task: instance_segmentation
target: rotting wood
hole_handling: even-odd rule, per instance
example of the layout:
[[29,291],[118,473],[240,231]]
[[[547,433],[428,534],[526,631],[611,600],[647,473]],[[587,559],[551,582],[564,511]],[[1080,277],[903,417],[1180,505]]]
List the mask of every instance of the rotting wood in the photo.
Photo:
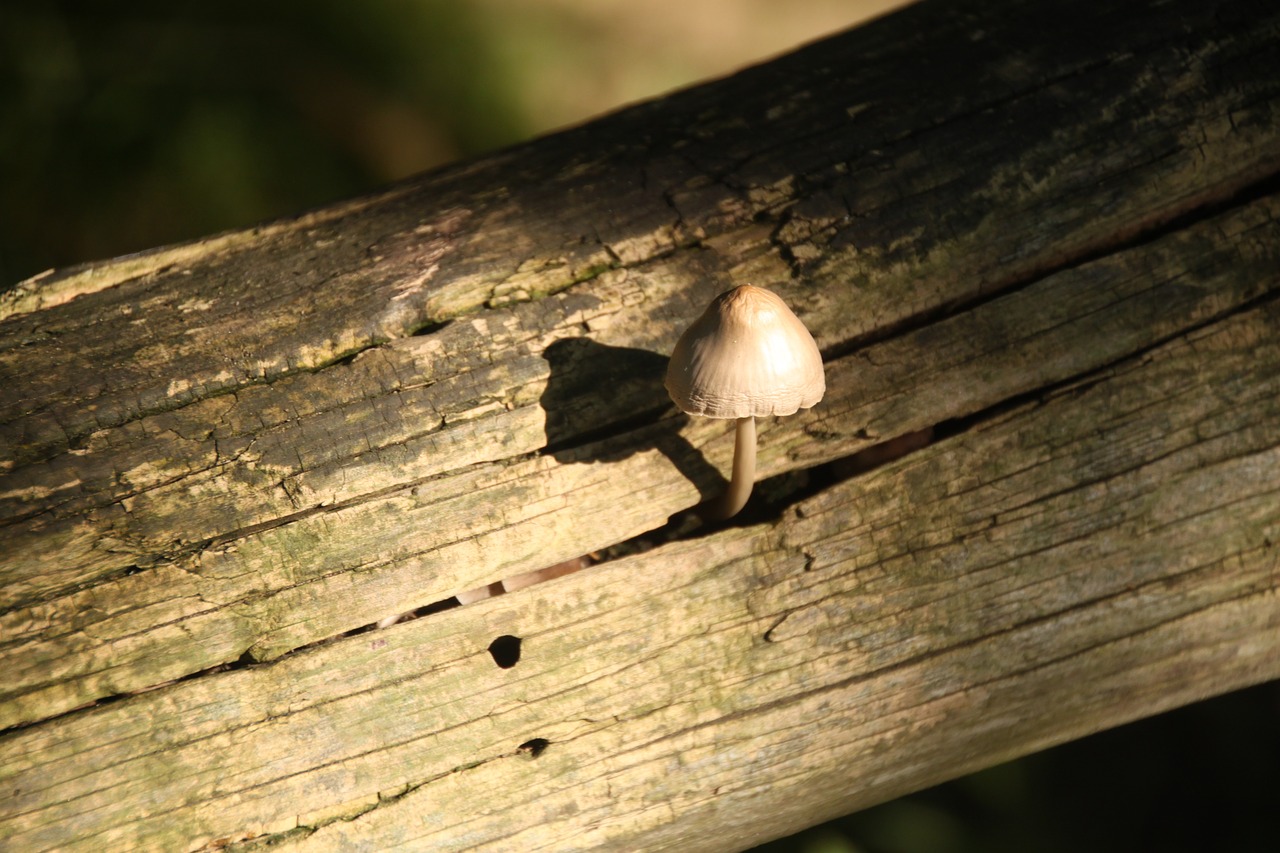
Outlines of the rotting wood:
[[[1280,479],[1280,340],[1280,302],[1273,301],[1131,359],[1099,383],[1033,403],[804,501],[776,521],[673,544],[539,586],[537,595],[511,595],[293,655],[273,664],[196,679],[12,735],[0,745],[4,778],[27,780],[15,801],[21,850],[67,843],[66,826],[81,826],[85,849],[173,846],[234,833],[287,833],[285,849],[473,849],[730,849],[1008,757],[1280,672]],[[327,823],[313,835],[297,832],[299,805],[373,807],[355,820]],[[503,633],[523,640],[517,664],[500,669],[486,648]],[[548,743],[535,760],[518,748],[537,737]]]
[[[363,500],[338,503],[283,524],[204,549],[187,563],[165,564],[32,607],[18,608],[3,616],[7,636],[29,640],[8,646],[2,659],[10,686],[28,691],[6,704],[6,712],[30,720],[43,707],[62,711],[117,690],[138,689],[251,654],[263,659],[526,569],[549,565],[660,526],[673,511],[697,501],[698,492],[686,474],[702,446],[721,469],[728,465],[733,437],[714,421],[690,419],[678,430],[668,420],[551,456],[471,466]],[[982,410],[1003,400],[1067,380],[1154,345],[1177,329],[1229,313],[1275,287],[1278,202],[1267,199],[1144,246],[1057,275],[953,318],[834,360],[828,365],[830,390],[822,408],[761,428],[760,468],[766,475],[847,455],[869,443]],[[191,514],[213,515],[196,508],[186,480],[132,499],[139,524],[173,525]],[[304,472],[296,489],[319,503],[329,491],[315,481],[361,472],[359,462],[330,472]],[[252,491],[231,482],[220,497],[229,511],[252,502]],[[509,440],[509,433],[476,436],[458,455]],[[103,596],[127,606],[121,614],[112,614]],[[1229,245],[1214,245],[1222,232],[1236,237]]]
[[[925,4],[740,75],[295,221],[35,279],[0,306],[0,572],[0,726],[23,726],[0,737],[0,836],[46,846],[174,846],[262,834],[305,846],[736,847],[1063,739],[1277,674],[1276,382],[1277,200],[1280,12],[1248,3],[1127,5],[1086,15],[1055,3]],[[879,442],[937,426],[941,440],[884,469],[834,485],[760,523],[670,545],[490,602],[294,651],[474,587],[598,550],[651,530],[720,487],[733,443],[723,424],[674,416],[660,386],[664,354],[713,293],[744,280],[779,290],[813,330],[828,360],[828,400],[808,414],[760,425],[761,474],[838,471],[839,460]],[[483,650],[503,632],[524,637],[522,663],[501,671]],[[853,717],[830,761],[821,707]],[[149,690],[90,710],[86,703]]]

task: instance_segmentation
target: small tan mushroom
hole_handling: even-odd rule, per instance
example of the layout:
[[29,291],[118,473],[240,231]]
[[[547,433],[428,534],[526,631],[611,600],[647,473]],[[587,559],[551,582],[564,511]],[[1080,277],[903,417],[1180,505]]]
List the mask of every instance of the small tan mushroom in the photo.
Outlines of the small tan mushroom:
[[694,415],[737,420],[731,484],[725,494],[705,510],[709,518],[730,518],[744,506],[753,488],[756,452],[755,417],[786,416],[819,403],[826,389],[821,356],[809,331],[774,292],[745,284],[719,295],[679,339],[670,359],[665,384],[672,399],[682,411]]

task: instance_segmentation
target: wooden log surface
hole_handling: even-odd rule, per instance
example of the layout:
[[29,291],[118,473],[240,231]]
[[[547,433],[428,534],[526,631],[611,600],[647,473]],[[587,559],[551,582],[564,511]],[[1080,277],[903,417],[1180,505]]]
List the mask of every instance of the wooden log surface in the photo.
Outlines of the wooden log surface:
[[[1279,12],[1260,2],[1072,3],[925,3],[752,70],[364,198],[283,222],[32,279],[0,301],[0,727],[0,839],[15,849],[180,849],[257,839],[294,849],[735,849],[1076,736],[1280,675],[1280,383]],[[666,352],[714,293],[747,280],[777,290],[813,330],[827,362],[828,398],[809,413],[760,424],[761,493],[740,523],[698,528],[683,511],[721,489],[733,442],[728,424],[676,414],[660,386]],[[368,632],[372,622],[596,551],[612,559],[552,582]],[[502,668],[490,645],[518,637],[518,662]],[[898,443],[912,451],[877,466],[873,455]]]

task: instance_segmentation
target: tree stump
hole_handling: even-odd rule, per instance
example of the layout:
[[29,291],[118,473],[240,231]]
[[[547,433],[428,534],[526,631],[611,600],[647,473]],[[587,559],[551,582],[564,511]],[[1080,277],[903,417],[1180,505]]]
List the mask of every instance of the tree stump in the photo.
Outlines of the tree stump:
[[[282,222],[37,277],[4,295],[0,310],[0,656],[0,839],[7,850],[122,850],[274,845],[272,849],[735,850],[1067,739],[1280,675],[1280,196],[1280,11],[1271,3],[1180,1],[1123,4],[962,0],[919,5],[760,66],[501,153]],[[674,339],[716,293],[745,281],[775,289],[811,328],[827,362],[828,398],[811,412],[760,424],[758,492],[740,520],[699,527],[686,510],[722,489],[732,450],[732,424],[677,414],[660,384]],[[590,568],[461,607],[455,596],[586,556]]]

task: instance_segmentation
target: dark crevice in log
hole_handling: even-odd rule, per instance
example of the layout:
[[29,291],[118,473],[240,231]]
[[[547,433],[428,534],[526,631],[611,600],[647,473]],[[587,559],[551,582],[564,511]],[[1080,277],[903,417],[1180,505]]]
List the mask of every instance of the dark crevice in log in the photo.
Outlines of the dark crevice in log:
[[[853,454],[807,468],[797,469],[759,481],[745,510],[725,522],[705,523],[692,508],[675,515],[664,525],[602,550],[596,563],[601,564],[623,557],[644,553],[671,542],[699,538],[726,528],[778,523],[788,509],[830,487],[868,473],[916,451],[1006,417],[1015,411],[1044,404],[1065,394],[1079,394],[1133,365],[1140,364],[1149,354],[1175,340],[1187,337],[1232,317],[1280,300],[1280,291],[1270,291],[1224,311],[1207,316],[1114,361],[1100,365],[1088,371],[1000,401],[981,410],[959,417],[947,419],[927,428],[882,440]],[[1231,209],[1264,198],[1274,192],[1276,177],[1256,186],[1246,195],[1236,196],[1231,203],[1141,242],[1150,242]],[[613,437],[608,430],[598,438]]]
[[[0,729],[0,737],[35,726],[48,724],[140,695],[181,683],[226,672],[254,667],[268,667],[299,654],[311,651],[344,639],[370,633],[380,627],[378,623],[370,623],[340,633],[334,636],[313,641],[267,660],[260,660],[254,656],[251,649],[247,650],[236,659],[216,664],[188,674],[137,690],[111,694],[58,714],[18,724]],[[444,600],[421,606],[398,617],[393,624],[398,624],[456,608],[460,604],[455,596]]]
[[[222,673],[254,667],[268,667],[289,658],[345,639],[370,633],[380,627],[378,623],[370,623],[340,633],[336,635],[313,641],[267,660],[260,660],[253,655],[252,649],[248,649],[236,659],[216,664],[188,674],[137,690],[107,695],[81,706],[52,716],[14,725],[0,730],[0,739],[10,733],[40,725],[50,723],[140,695],[181,683]],[[455,596],[444,600],[425,605],[400,615],[394,623],[397,624],[459,607],[459,602]]]
[[259,664],[251,659],[247,651],[237,659],[213,665],[185,675],[136,690],[105,695],[83,705],[46,717],[16,724],[0,729],[0,739],[34,726],[51,724],[135,697],[186,682],[225,672],[242,669]]
[[1274,290],[1262,294],[1222,312],[1203,317],[1181,329],[1176,333],[1156,340],[1141,349],[1110,362],[1101,364],[1087,372],[1060,380],[1029,392],[1011,397],[981,411],[939,422],[934,428],[936,442],[971,430],[984,423],[1002,418],[1014,411],[1030,405],[1039,405],[1067,394],[1079,394],[1123,371],[1128,367],[1140,364],[1149,354],[1176,340],[1192,337],[1199,331],[1215,325],[1231,317],[1253,311],[1269,304],[1280,302],[1280,290]]
[[[602,550],[598,563],[645,552],[670,542],[703,537],[723,528],[777,522],[789,508],[831,486],[866,473],[929,444],[945,440],[1001,418],[1020,408],[1038,405],[1062,395],[1079,393],[1140,361],[1152,351],[1231,317],[1280,300],[1280,292],[1270,291],[1220,313],[1205,316],[1133,353],[1075,376],[1006,399],[977,412],[943,421],[928,429],[889,438],[848,456],[759,481],[755,497],[740,515],[726,522],[709,525],[701,522],[691,510],[676,514],[664,525]],[[175,559],[208,548],[222,547],[236,539],[344,506],[376,498],[368,494],[339,505],[313,508],[253,529],[247,529],[164,556]],[[375,622],[271,656],[273,661],[300,651],[374,629]],[[421,606],[401,616],[402,621],[433,614],[457,606],[457,599],[452,597]],[[185,679],[218,672],[255,659],[251,655],[238,661],[218,664],[183,677]],[[113,583],[116,579],[146,571],[147,565],[133,565],[100,579],[97,583]],[[1261,186],[1242,203],[1269,195]],[[604,429],[600,439],[616,437],[613,429]],[[649,423],[635,423],[619,435]],[[400,491],[408,486],[397,486],[387,492]],[[275,589],[262,595],[267,596],[281,592]],[[332,574],[346,573],[344,568]]]
[[701,538],[727,527],[740,527],[779,522],[785,513],[799,503],[835,485],[866,474],[909,454],[1001,419],[1020,409],[1037,406],[1066,394],[1078,394],[1124,370],[1127,366],[1138,365],[1152,352],[1175,340],[1193,335],[1232,316],[1249,312],[1271,303],[1280,302],[1280,291],[1271,291],[1223,312],[1201,318],[1196,322],[1135,352],[1086,372],[1006,399],[976,412],[942,421],[932,427],[880,441],[853,454],[807,468],[798,469],[758,481],[752,498],[742,512],[727,521],[708,524],[702,521],[691,508],[676,514],[664,525],[603,550],[600,562],[647,552],[670,542]]
[[1185,210],[1170,217],[1136,225],[1130,231],[1113,233],[1110,239],[1083,253],[1036,270],[1022,278],[994,286],[969,299],[941,304],[928,310],[879,327],[873,331],[822,349],[824,361],[833,361],[872,345],[903,336],[958,315],[963,314],[1034,285],[1052,276],[1080,268],[1107,258],[1135,250],[1280,192],[1280,171],[1265,171],[1237,187],[1212,187]]
[[[832,362],[872,345],[901,337],[962,314],[1032,286],[1052,276],[1071,271],[1114,256],[1137,250],[1163,239],[1275,194],[1280,188],[1280,173],[1271,173],[1231,192],[1222,191],[1203,198],[1183,213],[1130,235],[1116,234],[1115,238],[1087,253],[1043,270],[1031,276],[994,288],[973,299],[960,303],[950,303],[880,328],[876,332],[823,350],[824,361]],[[631,417],[547,445],[541,453],[555,455],[620,437],[639,428],[655,423],[671,413],[668,407],[638,413]],[[1248,310],[1268,298],[1264,296],[1187,326],[1174,335],[1159,339],[1125,359],[1159,347],[1169,340],[1238,312]],[[1012,398],[989,409],[952,420],[956,423],[978,421],[1007,407],[1022,405],[1021,398]],[[1084,381],[1083,376],[1074,376],[1042,388],[1041,392],[1051,392],[1061,387]],[[948,424],[938,424],[939,438],[950,428]],[[879,444],[895,441],[901,437],[892,437]]]

